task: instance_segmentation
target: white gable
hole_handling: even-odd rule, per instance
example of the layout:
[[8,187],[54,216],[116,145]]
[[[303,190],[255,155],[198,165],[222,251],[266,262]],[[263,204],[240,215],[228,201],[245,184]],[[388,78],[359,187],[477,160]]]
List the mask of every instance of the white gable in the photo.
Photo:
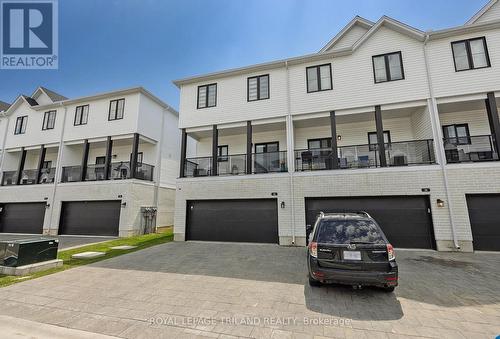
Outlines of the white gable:
[[368,30],[368,29],[359,25],[354,25],[345,35],[329,48],[326,50],[328,51],[332,50],[345,48],[350,47],[364,35]]
[[496,0],[491,0],[478,12],[466,23],[468,25],[476,23],[481,23],[494,20],[499,20],[500,18],[500,1]]
[[39,89],[32,95],[32,98],[36,100],[39,105],[41,105],[52,104],[53,102],[49,96],[43,91]]

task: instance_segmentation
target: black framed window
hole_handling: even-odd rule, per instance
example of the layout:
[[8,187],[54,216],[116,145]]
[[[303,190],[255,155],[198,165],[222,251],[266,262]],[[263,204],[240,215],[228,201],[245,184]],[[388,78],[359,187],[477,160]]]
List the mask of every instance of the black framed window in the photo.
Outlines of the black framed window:
[[258,100],[269,99],[269,74],[251,77],[247,78],[247,101],[254,101]]
[[74,126],[83,125],[87,124],[88,121],[89,105],[84,105],[82,106],[77,106],[75,112],[74,122]]
[[55,125],[56,113],[56,112],[54,109],[53,111],[49,111],[44,113],[44,117],[42,126],[42,130],[46,130],[53,129]]
[[312,66],[306,68],[306,73],[307,91],[308,93],[321,91],[328,90],[332,90],[332,79],[331,64],[323,64],[325,65]]
[[312,150],[313,149],[331,149],[331,138],[321,138],[319,139],[308,139],[308,149]]
[[[137,155],[137,165],[138,167],[142,166],[143,160],[143,152],[138,152]],[[132,152],[130,155],[130,164],[132,161]]]
[[[378,150],[378,145],[377,132],[368,132],[368,136],[369,150],[372,151]],[[386,149],[390,147],[391,142],[391,138],[390,131],[385,131],[383,132],[384,138],[384,144]]]
[[109,121],[123,119],[124,113],[124,107],[125,99],[121,98],[123,99],[111,100],[110,103],[108,119]]
[[485,37],[479,37],[481,38],[476,38],[452,42],[452,51],[454,60],[455,70],[460,71],[475,69],[490,67],[490,61]]
[[25,133],[28,119],[28,116],[21,116],[16,119],[16,124],[14,134],[16,135]]
[[468,124],[454,124],[448,125],[443,126],[443,136],[446,142],[454,144],[464,145],[472,143],[471,142],[469,128]]
[[104,165],[106,160],[106,157],[104,156],[98,156],[97,158],[96,156],[95,164],[98,165]]
[[396,52],[379,55],[373,56],[372,59],[373,66],[374,78],[375,83],[378,83],[390,81],[400,80],[404,79],[404,72],[402,59],[402,55],[400,51]]
[[44,161],[42,167],[44,169],[48,169],[52,168],[52,161]]
[[206,85],[203,85],[198,87],[197,107],[198,109],[203,108],[214,107],[216,106],[217,90],[217,84],[210,84]]
[[217,149],[217,160],[220,162],[224,162],[228,161],[228,145],[219,145]]

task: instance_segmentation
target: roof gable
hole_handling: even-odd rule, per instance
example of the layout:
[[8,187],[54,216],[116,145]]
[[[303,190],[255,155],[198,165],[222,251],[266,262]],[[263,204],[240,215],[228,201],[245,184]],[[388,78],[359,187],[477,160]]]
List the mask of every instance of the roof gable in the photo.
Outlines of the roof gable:
[[61,101],[67,100],[67,98],[55,92],[44,87],[39,86],[31,96],[34,99],[41,105],[53,103]]
[[2,112],[8,110],[8,109],[10,106],[11,105],[5,102],[1,101],[0,102],[0,112]]
[[358,40],[375,24],[371,21],[356,15],[349,23],[322,48],[319,52],[321,53],[330,51],[334,49],[338,49],[350,47]]
[[465,25],[471,25],[471,24],[484,22],[492,20],[496,20],[500,19],[500,2],[497,0],[490,0],[487,4],[480,9],[474,16],[465,23]]

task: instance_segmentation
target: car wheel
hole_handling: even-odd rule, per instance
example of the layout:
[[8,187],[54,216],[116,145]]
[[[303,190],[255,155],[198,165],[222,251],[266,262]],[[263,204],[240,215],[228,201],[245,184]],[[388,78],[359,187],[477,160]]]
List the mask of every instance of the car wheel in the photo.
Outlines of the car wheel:
[[395,287],[393,286],[389,286],[391,287],[384,287],[384,291],[390,293],[394,291],[395,289]]
[[309,285],[313,287],[317,287],[321,286],[321,282],[318,281],[314,279],[310,276],[308,277]]

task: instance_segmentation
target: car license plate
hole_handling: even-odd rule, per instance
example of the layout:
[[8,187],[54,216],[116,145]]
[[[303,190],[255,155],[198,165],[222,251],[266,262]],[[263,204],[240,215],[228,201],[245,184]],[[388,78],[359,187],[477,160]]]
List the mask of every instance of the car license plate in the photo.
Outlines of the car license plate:
[[359,251],[345,251],[343,252],[344,260],[361,260],[361,252]]

